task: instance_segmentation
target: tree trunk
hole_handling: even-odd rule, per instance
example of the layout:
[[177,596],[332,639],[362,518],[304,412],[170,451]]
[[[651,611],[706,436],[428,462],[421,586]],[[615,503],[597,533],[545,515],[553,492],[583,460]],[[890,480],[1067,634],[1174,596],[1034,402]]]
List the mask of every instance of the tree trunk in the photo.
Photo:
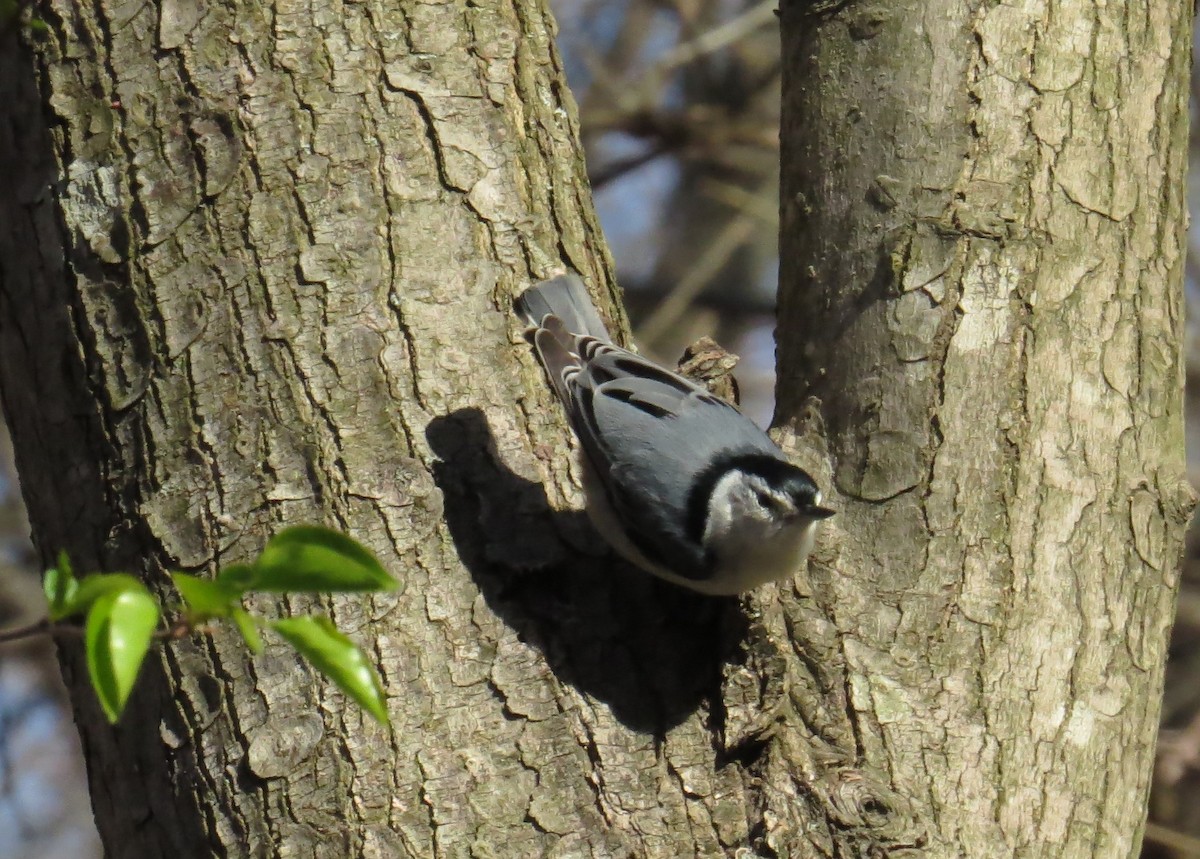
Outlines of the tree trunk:
[[[228,631],[174,643],[145,669],[121,724],[106,727],[87,685],[78,644],[65,640],[61,656],[77,709],[100,831],[110,857],[273,856],[679,857],[724,855],[780,837],[759,771],[786,690],[771,678],[777,652],[752,603],[749,622],[733,601],[693,597],[615,562],[584,522],[563,419],[509,312],[510,295],[530,280],[572,266],[603,286],[609,272],[586,189],[572,105],[552,45],[552,23],[541,3],[198,5],[177,0],[116,6],[49,0],[47,38],[28,51],[9,32],[0,55],[0,95],[8,106],[1,140],[0,203],[0,379],[37,546],[45,562],[65,548],[82,570],[132,570],[167,597],[167,569],[206,574],[250,556],[282,525],[317,520],[348,529],[404,580],[402,593],[371,598],[252,600],[263,614],[323,608],[376,654],[388,696],[391,730],[379,728],[276,645],[254,660]],[[768,598],[764,618],[782,618]]]
[[1079,10],[946,9],[786,6],[785,205],[781,418],[830,433],[822,485],[836,487],[842,512],[809,577],[736,603],[690,596],[613,562],[581,518],[563,422],[507,308],[527,280],[573,266],[603,285],[608,271],[579,160],[573,106],[561,78],[548,15],[540,3],[269,5],[79,4],[50,0],[48,37],[35,52],[0,48],[0,91],[10,109],[0,129],[0,175],[0,378],[40,554],[66,548],[84,569],[132,569],[165,594],[165,569],[207,572],[249,556],[282,524],[318,520],[349,529],[405,581],[402,593],[366,599],[255,601],[264,613],[322,607],[377,655],[390,701],[391,730],[379,728],[277,648],[254,660],[225,632],[173,644],[146,671],[120,726],[104,726],[71,643],[62,650],[89,761],[99,825],[111,856],[720,856],[749,847],[758,855],[1129,856],[1141,820],[1182,523],[1191,500],[1182,483],[1178,355],[1188,9],[1160,6],[1074,27]]
[[[1184,479],[1181,356],[1190,3],[972,5],[942,1],[878,5],[793,2],[783,6],[784,68],[779,421],[828,440],[828,469],[841,513],[812,574],[813,600],[833,623],[830,629],[798,628],[797,651],[822,653],[825,685],[800,708],[838,726],[829,741],[862,768],[864,783],[897,793],[929,856],[1133,857],[1141,839],[1184,527],[1194,502]],[[878,804],[866,836],[889,843],[887,808]]]
[[[253,660],[228,632],[172,644],[144,673],[121,725],[106,727],[87,687],[77,646],[62,650],[86,750],[99,826],[110,856],[309,856],[558,855],[679,854],[744,835],[745,817],[699,762],[713,753],[696,704],[716,672],[707,647],[692,649],[693,621],[673,622],[661,605],[691,605],[626,570],[609,576],[594,537],[561,508],[577,501],[564,425],[509,311],[511,293],[534,278],[573,266],[603,285],[607,269],[578,151],[574,109],[553,48],[553,24],[542,3],[128,4],[54,2],[41,12],[51,32],[30,52],[8,31],[0,55],[0,87],[7,112],[1,135],[0,199],[0,371],[27,503],[43,561],[66,548],[81,569],[133,570],[166,595],[165,569],[207,572],[249,556],[282,524],[317,520],[344,527],[373,548],[404,581],[403,594],[324,601],[340,626],[375,649],[389,696],[392,730],[374,725],[277,647]],[[266,612],[311,609],[310,600],[256,600],[253,608]],[[597,556],[576,565],[565,539]]]

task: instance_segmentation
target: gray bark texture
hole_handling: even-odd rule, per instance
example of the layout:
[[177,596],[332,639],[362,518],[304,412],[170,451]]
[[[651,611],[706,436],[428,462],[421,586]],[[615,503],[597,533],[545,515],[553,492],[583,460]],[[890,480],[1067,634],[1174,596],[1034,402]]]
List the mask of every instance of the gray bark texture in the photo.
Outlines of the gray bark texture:
[[541,2],[195,3],[50,1],[38,10],[50,32],[31,46],[6,31],[0,62],[0,170],[0,379],[37,546],[44,562],[65,548],[82,570],[132,570],[167,597],[167,569],[203,574],[250,557],[282,525],[316,521],[348,529],[404,580],[401,594],[328,600],[255,598],[250,607],[267,615],[322,608],[377,656],[387,693],[392,727],[384,730],[319,681],[277,642],[253,660],[229,631],[172,643],[145,669],[121,724],[105,726],[88,688],[77,643],[65,640],[61,651],[82,734],[99,828],[110,857],[724,856],[766,837],[771,815],[754,765],[771,717],[760,719],[761,681],[737,604],[693,597],[615,563],[583,520],[565,424],[508,308],[514,290],[570,266],[588,275],[604,308],[607,267],[578,148],[574,106],[563,82],[549,15]]
[[1067,4],[1049,10],[786,6],[784,322],[780,415],[804,437],[825,425],[830,449],[801,452],[843,509],[809,576],[737,603],[693,597],[614,563],[583,521],[565,427],[507,307],[528,280],[573,266],[602,288],[609,280],[546,8],[536,1],[268,4],[49,0],[44,42],[0,45],[0,162],[18,169],[0,171],[0,380],[40,554],[66,548],[84,569],[132,570],[166,595],[165,569],[204,573],[251,556],[282,525],[314,520],[349,529],[404,580],[401,593],[365,599],[255,601],[264,614],[323,608],[376,655],[388,695],[391,729],[376,726],[274,643],[256,660],[227,632],[175,642],[146,671],[120,726],[103,725],[70,641],[61,654],[78,709],[100,829],[111,857],[1130,856],[1142,816],[1181,530],[1191,498],[1181,482],[1179,334],[1187,8],[1166,3],[1093,21]]
[[[828,476],[841,512],[811,575],[813,598],[833,628],[797,627],[796,652],[816,653],[843,698],[825,734],[862,766],[866,781],[898,793],[929,857],[1133,857],[1141,840],[1184,528],[1194,501],[1184,480],[1181,364],[1188,100],[1192,10],[1190,2],[816,3],[791,0],[782,7],[784,66],[779,422],[828,444]],[[801,712],[828,713],[828,699],[802,702]]]

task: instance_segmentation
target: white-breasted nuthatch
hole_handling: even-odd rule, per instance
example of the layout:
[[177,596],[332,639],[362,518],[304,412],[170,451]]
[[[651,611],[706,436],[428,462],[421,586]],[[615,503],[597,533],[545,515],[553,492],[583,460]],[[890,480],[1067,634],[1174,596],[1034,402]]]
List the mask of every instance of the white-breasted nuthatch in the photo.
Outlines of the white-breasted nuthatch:
[[527,333],[581,444],[586,507],[593,524],[617,552],[636,565],[670,582],[710,595],[736,594],[795,573],[812,548],[816,524],[834,512],[821,506],[821,494],[809,474],[788,462],[776,443],[737,409],[681,376],[614,344],[579,277],[567,274],[536,284],[517,298],[514,309],[530,326]]

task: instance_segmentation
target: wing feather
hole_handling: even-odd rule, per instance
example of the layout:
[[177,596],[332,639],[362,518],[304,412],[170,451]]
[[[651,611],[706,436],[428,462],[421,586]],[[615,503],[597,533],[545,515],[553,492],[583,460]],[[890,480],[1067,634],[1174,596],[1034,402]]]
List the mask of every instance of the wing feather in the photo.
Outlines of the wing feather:
[[531,340],[581,444],[582,450],[632,541],[647,558],[682,576],[699,580],[711,575],[710,562],[691,523],[705,509],[708,499],[693,497],[711,486],[699,477],[726,462],[745,456],[782,456],[764,432],[729,404],[686,379],[608,341],[607,335],[578,278],[564,277],[531,288],[518,301],[517,308],[531,325]]
[[582,368],[569,381],[576,432],[614,507],[618,509],[633,541],[646,556],[685,577],[701,579],[710,574],[709,557],[686,525],[693,517],[695,480],[707,464],[744,454],[778,455],[777,449],[762,431],[729,404],[675,373],[671,373],[620,347],[592,342],[580,347]]

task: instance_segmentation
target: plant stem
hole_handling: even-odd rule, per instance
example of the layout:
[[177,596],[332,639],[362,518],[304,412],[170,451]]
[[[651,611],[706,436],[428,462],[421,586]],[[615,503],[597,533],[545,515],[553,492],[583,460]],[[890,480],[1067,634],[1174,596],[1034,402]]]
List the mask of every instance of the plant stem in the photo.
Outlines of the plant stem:
[[[71,635],[78,636],[83,634],[83,628],[79,624],[60,622],[51,622],[47,617],[31,624],[10,629],[0,629],[0,644],[34,637],[40,635]],[[206,625],[194,627],[183,619],[172,624],[170,628],[157,630],[154,634],[155,641],[171,641],[184,638],[194,632],[212,633],[212,627]]]
[[0,631],[0,644],[40,635],[52,634],[53,629],[49,619],[44,618],[36,622],[25,626]]

